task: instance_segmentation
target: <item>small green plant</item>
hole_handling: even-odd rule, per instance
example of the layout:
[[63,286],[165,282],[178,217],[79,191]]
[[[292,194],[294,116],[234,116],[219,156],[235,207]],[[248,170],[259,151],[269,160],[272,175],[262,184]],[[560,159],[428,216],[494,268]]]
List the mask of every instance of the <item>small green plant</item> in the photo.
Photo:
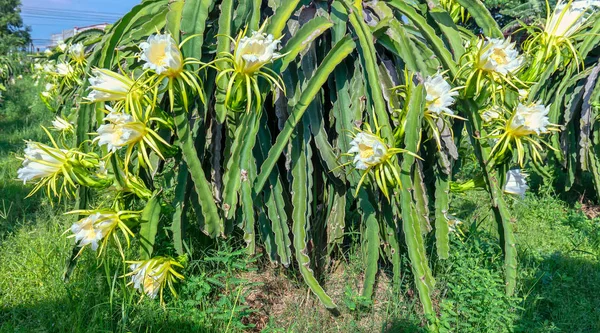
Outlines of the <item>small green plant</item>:
[[355,291],[349,286],[345,286],[344,295],[343,301],[347,308],[352,312],[359,312],[364,311],[371,308],[373,302],[370,298],[362,296]]
[[518,317],[518,298],[506,296],[504,292],[504,281],[502,276],[501,257],[502,253],[500,247],[489,237],[482,233],[474,232],[463,242],[457,240],[452,243],[451,259],[443,269],[445,273],[441,275],[441,283],[445,286],[441,289],[445,296],[440,305],[440,332],[466,332],[489,333],[512,332],[514,323]]
[[254,265],[258,257],[248,257],[244,250],[236,250],[226,243],[222,249],[209,251],[207,256],[203,258],[190,263],[191,272],[189,272],[190,278],[182,286],[180,303],[184,309],[192,310],[197,309],[201,311],[194,311],[195,317],[205,324],[206,328],[218,328],[222,332],[237,332],[247,329],[251,329],[253,325],[246,325],[242,319],[250,315],[254,311],[244,304],[250,289],[258,285],[240,277],[244,274],[255,271]]

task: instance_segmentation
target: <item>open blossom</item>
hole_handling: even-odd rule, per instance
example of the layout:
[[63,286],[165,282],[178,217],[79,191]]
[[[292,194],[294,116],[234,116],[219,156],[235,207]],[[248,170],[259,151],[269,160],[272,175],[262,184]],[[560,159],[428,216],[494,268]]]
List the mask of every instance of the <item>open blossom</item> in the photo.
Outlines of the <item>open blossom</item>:
[[91,91],[87,97],[87,99],[93,102],[116,101],[125,100],[132,89],[135,82],[131,79],[123,75],[104,69],[93,69],[92,72],[93,76],[89,79]]
[[73,125],[66,120],[62,118],[58,115],[52,122],[53,127],[52,128],[60,132],[69,132],[73,131]]
[[453,233],[456,232],[456,231],[459,226],[460,225],[464,223],[452,215],[450,214],[446,214],[446,216],[449,232]]
[[484,122],[488,123],[494,120],[499,118],[501,114],[502,110],[498,108],[492,108],[484,111],[481,115],[482,118]]
[[44,52],[46,56],[51,56],[53,53],[51,49],[47,48]]
[[550,36],[561,37],[569,37],[575,34],[586,22],[589,17],[600,5],[600,1],[580,0],[570,2],[568,1],[559,1],[556,6],[549,21],[547,21],[544,31]]
[[180,50],[177,44],[170,34],[156,34],[150,36],[147,41],[140,44],[140,48],[142,51],[140,59],[146,62],[143,67],[145,69],[152,69],[159,75],[164,74],[168,76],[177,76],[183,69],[183,58]]
[[514,169],[508,171],[506,175],[506,184],[504,188],[504,192],[506,193],[518,195],[523,198],[528,187],[525,177],[526,176],[522,174],[520,169]]
[[176,281],[176,279],[184,279],[183,275],[177,272],[176,268],[184,268],[181,264],[171,258],[165,257],[155,257],[148,260],[131,262],[130,269],[132,271],[125,276],[131,276],[131,280],[129,284],[133,284],[134,288],[151,298],[156,298],[160,291],[162,301],[162,290],[167,283],[171,283]]
[[515,43],[511,43],[509,39],[486,38],[486,40],[482,43],[478,61],[478,67],[483,70],[495,72],[502,75],[507,75],[516,72],[523,64],[525,60],[515,48]]
[[69,47],[69,55],[75,60],[79,62],[81,62],[86,59],[85,58],[85,49],[83,44],[81,43],[76,43],[78,44],[74,44]]
[[92,248],[95,252],[99,246],[99,242],[117,226],[118,218],[116,214],[112,213],[105,214],[105,213],[96,212],[82,219],[71,226],[71,230],[75,237],[76,242],[79,247],[83,247],[90,244]]
[[509,129],[514,135],[521,136],[532,134],[537,134],[537,135],[548,132],[547,127],[550,123],[548,117],[549,107],[543,105],[538,103],[534,103],[526,105],[519,103],[514,114],[509,123]]
[[259,31],[253,31],[250,37],[245,37],[241,38],[234,51],[234,59],[237,68],[246,74],[251,74],[255,72],[265,65],[283,56],[277,52],[280,43],[280,39],[274,39],[274,36],[270,34],[266,34]]
[[73,73],[73,69],[71,65],[66,63],[61,63],[56,65],[56,73],[59,75],[63,76],[67,76]]
[[48,74],[52,74],[56,72],[56,67],[55,65],[51,63],[46,63],[48,64],[44,64],[43,67],[44,72]]
[[24,158],[22,166],[17,172],[19,178],[25,183],[28,181],[49,177],[61,172],[63,165],[67,162],[66,151],[47,146],[37,142],[33,142],[29,141],[24,152]]
[[351,149],[347,152],[350,154],[356,154],[353,162],[356,169],[365,170],[384,161],[388,149],[385,143],[375,135],[363,132],[359,132],[356,136],[350,143]]
[[58,48],[61,52],[65,52],[67,49],[67,45],[64,43],[59,43],[57,47],[58,47]]
[[149,260],[144,263],[135,263],[130,265],[130,269],[136,273],[131,276],[131,281],[136,289],[144,293],[151,298],[156,298],[161,286],[161,281],[165,273],[162,274],[158,273],[158,270],[152,267],[153,261]]
[[44,91],[40,94],[45,97],[48,98],[52,96],[52,91],[54,90],[55,86],[54,84],[48,83],[45,86],[45,91]]
[[97,131],[98,135],[93,141],[96,142],[101,146],[106,144],[108,151],[113,152],[129,144],[137,142],[145,135],[146,128],[142,123],[134,121],[133,117],[128,114],[117,112],[109,107],[106,108],[111,112],[103,120],[110,122],[100,126]]
[[452,88],[440,73],[426,78],[424,84],[427,93],[426,100],[426,107],[428,111],[438,114],[445,113],[451,115],[455,114],[449,107],[454,104],[454,97],[458,95],[458,91],[452,91]]

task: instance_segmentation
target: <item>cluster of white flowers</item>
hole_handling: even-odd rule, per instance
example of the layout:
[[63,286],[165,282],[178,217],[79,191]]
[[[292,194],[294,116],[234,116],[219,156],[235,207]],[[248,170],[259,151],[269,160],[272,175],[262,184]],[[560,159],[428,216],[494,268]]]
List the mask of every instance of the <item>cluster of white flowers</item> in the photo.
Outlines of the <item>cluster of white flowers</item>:
[[388,150],[387,145],[376,136],[365,132],[359,132],[356,136],[350,143],[351,149],[347,152],[350,154],[356,154],[353,163],[354,161],[355,168],[359,170],[366,170],[370,167],[381,163],[384,159]]

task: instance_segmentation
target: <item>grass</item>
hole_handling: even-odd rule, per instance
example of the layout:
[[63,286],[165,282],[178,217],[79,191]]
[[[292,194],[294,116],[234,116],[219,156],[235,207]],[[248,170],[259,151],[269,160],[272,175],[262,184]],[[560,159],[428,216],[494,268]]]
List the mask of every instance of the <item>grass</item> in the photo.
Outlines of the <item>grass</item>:
[[[39,124],[48,125],[53,116],[37,99],[37,91],[26,78],[9,87],[0,110],[0,332],[243,332],[424,332],[422,314],[410,274],[405,274],[399,287],[392,286],[385,265],[381,266],[373,301],[360,297],[365,263],[358,245],[352,246],[330,266],[323,284],[340,307],[341,316],[334,317],[322,307],[293,270],[272,267],[262,258],[247,258],[240,249],[241,245],[230,242],[219,242],[213,249],[192,254],[186,272],[187,279],[178,286],[179,299],[168,298],[164,309],[155,301],[142,299],[119,278],[125,269],[114,252],[102,263],[89,251],[85,250],[68,282],[63,281],[63,274],[73,248],[73,241],[64,234],[73,220],[61,214],[71,208],[69,201],[52,208],[40,194],[24,200],[30,188],[14,180],[20,163],[15,157],[21,153],[26,139],[45,140]],[[490,222],[486,193],[474,192],[454,198],[451,212],[465,222],[461,233],[452,236],[451,259],[434,263],[438,289],[434,297],[443,332],[600,332],[600,268],[598,262],[600,251],[600,220],[586,217],[581,203],[563,201],[550,191],[543,190],[540,194],[528,193],[524,200],[511,200],[512,212],[517,219],[516,230],[519,253],[519,294],[512,299],[504,296],[501,248],[497,244],[495,226]],[[410,270],[405,258],[405,273]]]

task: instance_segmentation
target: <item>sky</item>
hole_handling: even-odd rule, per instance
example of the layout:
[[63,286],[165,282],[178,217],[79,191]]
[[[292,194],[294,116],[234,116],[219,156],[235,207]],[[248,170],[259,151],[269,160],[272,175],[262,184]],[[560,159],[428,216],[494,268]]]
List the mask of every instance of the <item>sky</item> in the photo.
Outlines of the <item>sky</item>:
[[129,11],[132,7],[141,2],[141,0],[21,0],[22,4],[21,13],[25,25],[31,27],[32,31],[32,38],[35,46],[43,50],[50,41],[50,35],[68,29],[102,23],[113,23],[119,18]]

